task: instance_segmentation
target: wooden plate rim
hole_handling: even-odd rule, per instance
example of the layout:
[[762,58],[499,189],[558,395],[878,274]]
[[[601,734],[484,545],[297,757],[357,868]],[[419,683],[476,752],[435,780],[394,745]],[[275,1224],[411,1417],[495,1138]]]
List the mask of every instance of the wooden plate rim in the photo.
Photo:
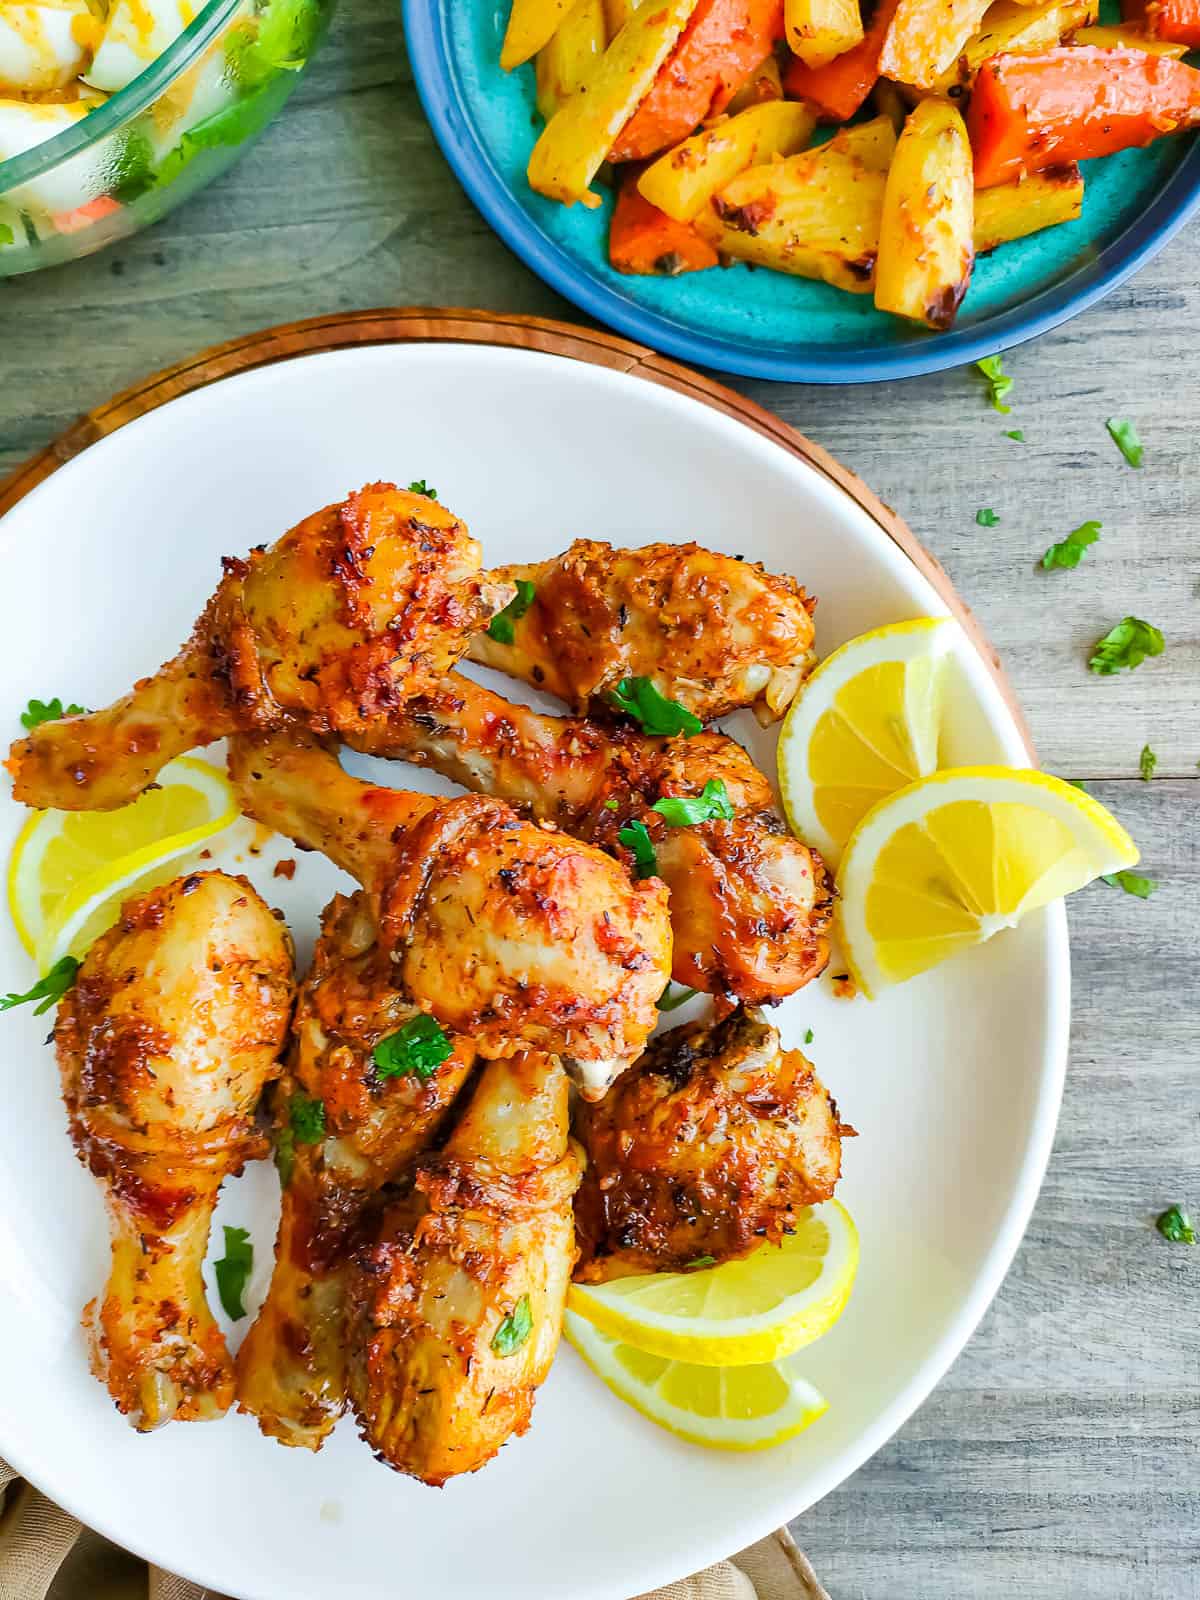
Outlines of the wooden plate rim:
[[334,313],[268,328],[213,346],[147,377],[84,415],[0,483],[0,515],[4,514],[65,463],[121,427],[176,398],[232,375],[300,356],[364,345],[415,342],[469,343],[534,350],[613,369],[679,392],[731,417],[808,463],[852,498],[893,541],[929,581],[964,628],[998,686],[1033,762],[1037,760],[1026,719],[991,642],[937,560],[927,551],[903,520],[857,477],[822,448],[748,398],[641,345],[606,332],[544,318],[460,308],[401,307]]

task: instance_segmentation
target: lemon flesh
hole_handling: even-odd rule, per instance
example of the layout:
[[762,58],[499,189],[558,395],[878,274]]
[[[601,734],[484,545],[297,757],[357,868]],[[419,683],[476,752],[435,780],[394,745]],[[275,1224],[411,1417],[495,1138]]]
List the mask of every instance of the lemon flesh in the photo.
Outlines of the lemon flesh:
[[837,914],[844,951],[858,987],[869,996],[916,975],[1018,923],[1027,914],[1082,887],[1100,875],[1130,867],[1139,853],[1124,829],[1099,802],[1064,781],[1038,772],[995,767],[948,769],[921,780],[878,804],[859,824],[849,842],[837,877],[840,897]]
[[564,1336],[611,1390],[650,1420],[693,1443],[726,1450],[751,1451],[773,1447],[799,1434],[825,1413],[827,1401],[798,1371],[796,1356],[770,1363],[723,1368],[689,1364],[649,1353],[609,1337],[569,1310],[564,1318]]
[[786,812],[793,830],[835,866],[858,821],[880,800],[936,769],[944,699],[945,669],[957,626],[949,618],[926,618],[882,627],[851,640],[830,655],[808,679],[785,719],[778,750],[779,778]]
[[745,1259],[685,1272],[630,1276],[599,1285],[572,1285],[567,1307],[613,1338],[667,1359],[711,1367],[764,1364],[785,1357],[828,1331],[843,1311],[854,1282],[858,1259],[858,1238],[852,1219],[836,1200],[798,1212],[794,1233],[777,1245],[765,1244]]

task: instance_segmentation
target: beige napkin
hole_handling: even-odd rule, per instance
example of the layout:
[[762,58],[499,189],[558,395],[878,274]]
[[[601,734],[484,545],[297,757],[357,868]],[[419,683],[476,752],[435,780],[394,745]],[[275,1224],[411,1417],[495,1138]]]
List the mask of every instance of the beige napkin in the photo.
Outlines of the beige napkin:
[[[145,1566],[89,1530],[22,1480],[0,1459],[0,1600],[155,1600],[226,1600],[214,1592],[152,1567],[147,1578]],[[756,1545],[689,1578],[680,1580],[635,1600],[831,1600],[805,1557],[784,1528]]]

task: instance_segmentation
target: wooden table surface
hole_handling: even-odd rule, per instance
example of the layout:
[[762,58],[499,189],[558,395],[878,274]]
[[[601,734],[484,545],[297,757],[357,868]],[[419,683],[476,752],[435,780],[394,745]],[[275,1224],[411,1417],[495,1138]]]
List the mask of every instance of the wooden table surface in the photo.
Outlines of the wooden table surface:
[[[969,369],[870,388],[738,386],[836,454],[906,518],[978,613],[1007,665],[1047,770],[1087,781],[1131,830],[1160,889],[1146,903],[1098,884],[1070,902],[1075,994],[1071,1068],[1055,1151],[1032,1225],[1004,1287],[968,1348],[921,1411],[866,1467],[794,1526],[835,1600],[1185,1600],[1200,1596],[1200,1251],[1165,1244],[1152,1227],[1155,1214],[1176,1200],[1200,1209],[1197,1073],[1200,1062],[1200,832],[1200,479],[1194,471],[1200,395],[1187,352],[1200,330],[1194,227],[1123,289],[1066,328],[1012,354],[1014,417],[997,417]],[[228,177],[151,231],[101,256],[0,287],[0,474],[115,390],[202,347],[271,324],[333,310],[400,304],[460,305],[581,319],[495,239],[446,167],[419,109],[391,0],[349,0],[320,61],[284,116]],[[1109,680],[1088,674],[1088,646],[1131,611],[1165,631],[1165,655]],[[1045,546],[1093,517],[1104,524],[1102,541],[1073,575],[1035,569]],[[1135,418],[1147,447],[1144,471],[1128,469],[1103,428],[1111,414]],[[1149,742],[1160,758],[1153,782],[1138,778],[1138,752]],[[978,507],[997,510],[999,527],[976,526]]]

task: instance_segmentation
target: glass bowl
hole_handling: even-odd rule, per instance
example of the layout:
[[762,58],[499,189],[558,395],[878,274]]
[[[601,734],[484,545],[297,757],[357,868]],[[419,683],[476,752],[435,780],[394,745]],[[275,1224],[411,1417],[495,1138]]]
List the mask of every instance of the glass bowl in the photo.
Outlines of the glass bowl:
[[142,73],[102,104],[34,148],[0,162],[0,277],[21,274],[88,254],[151,225],[225,170],[268,124],[291,94],[326,31],[335,0],[207,0],[188,27]]

